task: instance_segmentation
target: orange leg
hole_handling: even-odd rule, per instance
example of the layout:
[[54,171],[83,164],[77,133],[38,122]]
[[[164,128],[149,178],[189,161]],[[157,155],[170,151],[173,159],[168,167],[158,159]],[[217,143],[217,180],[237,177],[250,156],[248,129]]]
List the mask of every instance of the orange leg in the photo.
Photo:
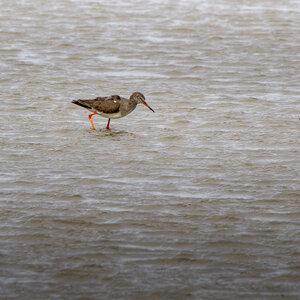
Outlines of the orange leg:
[[109,117],[108,122],[106,128],[108,130],[110,130],[109,126],[110,122],[110,118]]
[[92,120],[92,116],[98,113],[93,113],[89,115],[89,119],[93,128],[94,131],[95,129],[95,127]]

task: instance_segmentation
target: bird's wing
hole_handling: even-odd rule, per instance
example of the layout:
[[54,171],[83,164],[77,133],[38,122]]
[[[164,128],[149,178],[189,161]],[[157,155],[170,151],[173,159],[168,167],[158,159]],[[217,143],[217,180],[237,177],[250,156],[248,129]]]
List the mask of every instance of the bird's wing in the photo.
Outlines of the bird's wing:
[[98,112],[106,113],[109,114],[116,113],[119,111],[120,105],[120,98],[117,94],[112,96],[106,97],[98,97],[94,99],[90,100],[80,100],[81,104],[84,104],[94,110]]

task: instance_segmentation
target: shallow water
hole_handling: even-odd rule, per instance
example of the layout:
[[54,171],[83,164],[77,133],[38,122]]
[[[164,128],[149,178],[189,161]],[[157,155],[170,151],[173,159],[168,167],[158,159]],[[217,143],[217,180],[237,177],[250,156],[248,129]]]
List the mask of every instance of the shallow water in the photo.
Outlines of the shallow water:
[[[0,299],[295,299],[299,296],[300,220],[299,200],[300,196],[300,106],[299,102],[300,86],[300,2],[291,0],[247,1],[138,1],[52,1],[47,4],[42,1],[6,1],[0,3],[0,68],[1,72],[0,107],[0,160],[1,164],[0,193]],[[70,100],[117,94],[128,97],[134,91],[142,92],[155,113],[140,105],[128,116],[111,122],[111,131],[105,130],[106,119],[94,115],[96,131],[92,130],[88,118],[89,111],[71,104]]]

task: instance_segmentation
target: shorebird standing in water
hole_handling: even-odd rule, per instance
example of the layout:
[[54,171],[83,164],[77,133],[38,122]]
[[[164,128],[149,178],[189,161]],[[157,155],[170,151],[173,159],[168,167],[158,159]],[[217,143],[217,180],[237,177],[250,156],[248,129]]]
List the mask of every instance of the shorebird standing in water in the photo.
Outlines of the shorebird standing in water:
[[117,95],[114,95],[106,97],[98,97],[94,99],[88,100],[73,100],[72,103],[76,104],[85,108],[93,112],[89,116],[90,121],[94,131],[95,127],[93,123],[92,116],[98,114],[109,119],[106,128],[106,129],[110,130],[109,126],[110,124],[110,120],[124,117],[130,113],[136,108],[137,104],[141,103],[148,107],[151,111],[155,111],[146,103],[145,98],[143,94],[139,92],[136,92],[131,95],[129,99],[124,98]]

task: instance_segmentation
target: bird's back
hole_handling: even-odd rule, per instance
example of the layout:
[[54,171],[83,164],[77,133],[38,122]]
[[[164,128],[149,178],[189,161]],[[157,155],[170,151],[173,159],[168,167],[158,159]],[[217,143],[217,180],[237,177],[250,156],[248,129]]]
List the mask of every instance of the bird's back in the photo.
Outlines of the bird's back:
[[72,101],[72,103],[76,104],[92,111],[107,114],[111,114],[118,113],[120,108],[120,103],[121,99],[120,96],[116,95],[111,95],[113,96],[103,97],[98,97],[94,99]]

